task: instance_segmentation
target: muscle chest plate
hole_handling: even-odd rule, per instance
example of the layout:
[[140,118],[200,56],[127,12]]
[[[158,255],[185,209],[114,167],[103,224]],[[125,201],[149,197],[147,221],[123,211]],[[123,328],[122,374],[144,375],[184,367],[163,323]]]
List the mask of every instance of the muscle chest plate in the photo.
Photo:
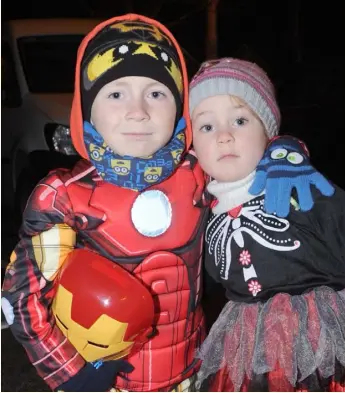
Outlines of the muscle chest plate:
[[[111,185],[105,182],[101,182],[93,189],[81,189],[80,185],[73,186],[79,188],[78,193],[72,191],[74,210],[82,226],[81,235],[95,240],[96,243],[101,244],[105,251],[111,252],[113,256],[123,257],[128,256],[133,257],[147,255],[158,250],[173,250],[184,246],[193,241],[202,223],[203,210],[194,206],[194,196],[196,188],[196,182],[193,174],[189,169],[180,168],[176,173],[164,182],[141,193]],[[90,225],[91,221],[97,221],[97,225]]]

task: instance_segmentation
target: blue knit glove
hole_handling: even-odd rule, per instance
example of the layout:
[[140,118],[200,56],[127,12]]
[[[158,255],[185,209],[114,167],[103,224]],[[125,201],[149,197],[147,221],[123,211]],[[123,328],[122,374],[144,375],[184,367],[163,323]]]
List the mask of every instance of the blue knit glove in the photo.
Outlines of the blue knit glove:
[[311,166],[308,155],[298,140],[292,137],[279,137],[269,144],[262,159],[258,165],[255,179],[248,192],[253,195],[257,195],[264,191],[266,192],[264,208],[267,213],[271,214],[275,212],[279,217],[285,217],[289,214],[291,193],[293,188],[297,190],[298,201],[301,211],[308,211],[312,208],[314,203],[311,191],[311,185],[314,185],[325,196],[330,196],[334,194],[335,189],[322,174],[318,172]]
[[104,362],[100,360],[96,362],[87,363],[79,372],[66,382],[59,386],[55,391],[72,392],[101,392],[109,391],[113,385],[116,377],[119,373],[129,373],[133,371],[134,367],[125,360],[121,359],[117,360]]

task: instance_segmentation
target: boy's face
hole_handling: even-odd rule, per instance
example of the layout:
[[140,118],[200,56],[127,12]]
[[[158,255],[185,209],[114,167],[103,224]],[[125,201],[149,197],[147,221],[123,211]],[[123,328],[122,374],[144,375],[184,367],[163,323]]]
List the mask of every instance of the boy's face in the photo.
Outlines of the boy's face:
[[98,92],[91,109],[91,121],[97,131],[101,134],[105,141],[114,152],[122,156],[146,157],[151,155],[167,144],[173,133],[176,115],[176,103],[170,90],[163,84],[150,78],[144,77],[130,76],[117,79],[107,84]]
[[227,95],[220,95],[205,99],[195,108],[192,114],[193,140],[195,151],[201,166],[206,173],[219,182],[233,182],[244,178],[250,174],[257,166],[263,155],[267,145],[268,139],[263,125],[250,109],[239,100]]

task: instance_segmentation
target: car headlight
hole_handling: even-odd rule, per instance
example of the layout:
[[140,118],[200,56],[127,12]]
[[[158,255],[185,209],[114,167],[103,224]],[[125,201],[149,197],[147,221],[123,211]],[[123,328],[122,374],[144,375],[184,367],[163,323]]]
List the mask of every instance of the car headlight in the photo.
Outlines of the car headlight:
[[45,130],[45,135],[48,146],[51,150],[68,155],[74,155],[78,154],[74,148],[70,134],[70,129],[66,126],[58,124],[50,124],[52,123],[46,125]]

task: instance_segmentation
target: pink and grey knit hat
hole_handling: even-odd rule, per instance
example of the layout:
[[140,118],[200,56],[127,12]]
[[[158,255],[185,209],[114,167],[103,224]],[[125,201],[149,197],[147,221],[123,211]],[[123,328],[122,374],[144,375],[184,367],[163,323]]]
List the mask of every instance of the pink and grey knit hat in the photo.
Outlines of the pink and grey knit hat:
[[197,105],[203,100],[212,96],[219,95],[233,95],[238,97],[244,101],[254,111],[264,124],[268,135],[271,138],[278,134],[280,123],[280,111],[276,100],[274,87],[267,75],[260,67],[253,63],[246,61],[233,58],[223,58],[221,59],[208,61],[203,63],[198,72],[193,78],[190,84],[189,103],[189,107],[191,115]]

